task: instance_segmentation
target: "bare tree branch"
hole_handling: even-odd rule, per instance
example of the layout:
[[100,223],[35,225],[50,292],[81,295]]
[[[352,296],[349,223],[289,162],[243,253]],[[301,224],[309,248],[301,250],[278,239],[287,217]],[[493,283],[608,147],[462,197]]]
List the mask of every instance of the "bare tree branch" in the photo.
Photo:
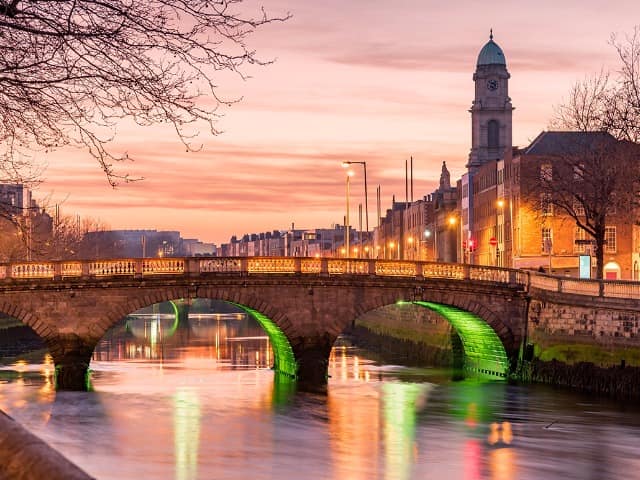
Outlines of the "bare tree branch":
[[290,16],[270,17],[263,10],[255,17],[240,13],[241,0],[0,0],[0,162],[11,163],[17,156],[40,150],[49,150],[69,145],[87,149],[98,161],[112,185],[132,179],[115,168],[116,163],[129,158],[126,154],[117,154],[108,149],[119,120],[128,117],[143,126],[161,123],[170,123],[187,149],[193,149],[192,141],[201,133],[197,125],[204,125],[213,136],[220,133],[216,126],[220,104],[232,104],[239,99],[221,97],[216,82],[220,72],[229,71],[244,79],[243,67],[247,65],[265,65],[271,62],[260,60],[246,42],[252,31],[267,24],[286,20]]

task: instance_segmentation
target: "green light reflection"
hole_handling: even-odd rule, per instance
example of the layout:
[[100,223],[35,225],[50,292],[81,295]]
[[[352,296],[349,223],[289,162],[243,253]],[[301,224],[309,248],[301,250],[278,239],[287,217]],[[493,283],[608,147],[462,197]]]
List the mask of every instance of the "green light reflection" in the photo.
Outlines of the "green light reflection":
[[279,373],[288,375],[295,378],[297,376],[298,366],[291,346],[286,336],[278,326],[273,321],[263,314],[255,310],[240,304],[229,302],[241,309],[251,316],[260,324],[267,334],[271,343],[274,355],[274,362],[273,369]]
[[464,363],[464,369],[482,377],[505,379],[508,373],[509,363],[505,349],[500,339],[492,328],[480,317],[470,312],[446,305],[422,301],[415,301],[414,304],[422,306],[438,313],[448,320],[457,331],[463,344],[465,354]]
[[384,406],[383,405],[384,419],[385,459],[385,478],[402,480],[411,478],[412,465],[415,461],[415,441],[416,419],[417,413],[426,401],[426,396],[431,384],[424,384],[393,382],[385,382],[382,386]]

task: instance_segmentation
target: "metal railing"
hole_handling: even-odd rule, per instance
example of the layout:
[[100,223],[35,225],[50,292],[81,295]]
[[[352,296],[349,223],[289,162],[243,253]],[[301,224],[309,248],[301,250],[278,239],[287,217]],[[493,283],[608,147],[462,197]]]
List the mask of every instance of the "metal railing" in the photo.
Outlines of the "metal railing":
[[0,264],[0,280],[17,280],[114,277],[121,276],[143,277],[164,275],[273,274],[325,275],[329,276],[346,275],[362,275],[388,277],[401,277],[490,282],[521,288],[526,291],[532,288],[569,294],[632,299],[640,299],[640,282],[613,280],[590,280],[553,276],[526,270],[519,270],[478,265],[414,261],[286,257],[189,257],[185,258],[139,258],[75,261],[24,262]]

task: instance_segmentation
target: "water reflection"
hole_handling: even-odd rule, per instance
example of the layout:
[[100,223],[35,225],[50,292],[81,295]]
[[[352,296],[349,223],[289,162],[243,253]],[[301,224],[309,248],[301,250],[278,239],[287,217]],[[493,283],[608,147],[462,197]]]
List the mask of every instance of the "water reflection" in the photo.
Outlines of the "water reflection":
[[189,480],[197,478],[199,449],[200,449],[200,425],[201,419],[200,400],[198,394],[192,390],[184,389],[180,389],[173,395],[174,407],[174,416],[175,476],[176,480]]
[[181,322],[177,313],[158,313],[136,312],[111,329],[96,347],[92,359],[92,369],[100,369],[101,365],[96,362],[107,362],[133,360],[156,360],[162,363],[180,361],[190,363],[207,359],[215,360],[212,365],[220,364],[234,368],[270,368],[273,356],[269,338],[254,320],[243,313],[191,313]]
[[451,371],[409,368],[375,363],[371,354],[343,344],[332,349],[329,367],[330,380],[326,395],[298,392],[290,378],[274,374],[268,367],[273,357],[265,334],[248,318],[192,314],[180,318],[172,336],[163,333],[174,324],[166,312],[150,312],[159,315],[155,334],[149,316],[128,319],[104,337],[91,362],[95,392],[54,392],[52,358],[35,361],[17,361],[0,370],[0,406],[100,480],[127,478],[170,478],[188,480],[216,478],[293,479],[303,478],[376,479],[442,478],[472,480],[622,478],[640,467],[639,415],[627,405],[610,403],[550,389],[473,381],[451,382]]

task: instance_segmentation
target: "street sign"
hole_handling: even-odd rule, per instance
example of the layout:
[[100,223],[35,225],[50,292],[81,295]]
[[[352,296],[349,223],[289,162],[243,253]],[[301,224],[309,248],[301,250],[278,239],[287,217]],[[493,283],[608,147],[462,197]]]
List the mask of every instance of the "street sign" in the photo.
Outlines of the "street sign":
[[489,241],[490,245],[492,246],[496,246],[498,242],[496,238],[495,237],[491,237]]
[[591,278],[591,255],[579,255],[579,278],[583,278],[587,279]]

